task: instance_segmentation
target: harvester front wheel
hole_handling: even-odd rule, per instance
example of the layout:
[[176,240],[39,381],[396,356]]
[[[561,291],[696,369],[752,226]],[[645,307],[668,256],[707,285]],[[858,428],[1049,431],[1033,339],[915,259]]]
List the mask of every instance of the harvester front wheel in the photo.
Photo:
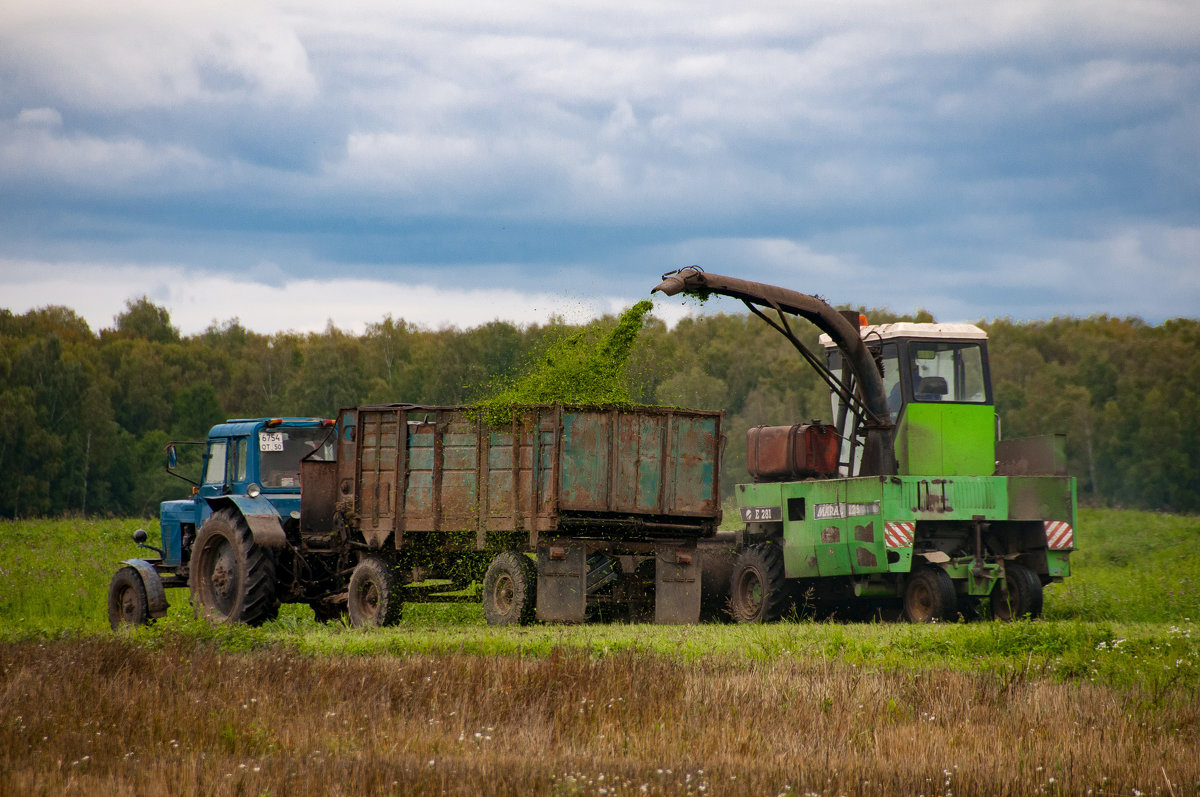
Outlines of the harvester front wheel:
[[905,585],[903,607],[905,618],[914,623],[927,623],[943,621],[951,618],[957,610],[958,604],[953,582],[949,575],[944,569],[934,566],[923,566],[911,573]]
[[347,605],[351,625],[355,627],[373,627],[393,625],[401,620],[403,603],[401,592],[403,583],[397,572],[380,559],[373,557],[364,557],[357,564],[350,578]]
[[255,543],[250,530],[242,517],[236,511],[226,509],[214,513],[201,527],[193,549],[189,582],[192,603],[198,615],[216,622],[238,622],[250,625],[259,625],[278,616],[279,605],[275,593],[276,581],[275,562],[271,552]]
[[534,619],[536,607],[536,592],[537,578],[535,565],[528,556],[516,551],[504,551],[497,555],[490,564],[484,576],[482,601],[484,614],[489,625],[503,625],[528,624]]
[[1005,564],[1005,582],[995,584],[991,596],[991,605],[993,617],[1005,621],[1026,617],[1035,619],[1041,616],[1043,605],[1043,589],[1040,579],[1034,571],[1019,562],[1010,561]]
[[732,572],[730,586],[730,613],[735,621],[741,623],[759,623],[780,620],[790,603],[790,595],[787,588],[781,551],[778,546],[770,543],[759,543],[745,548],[737,555]]
[[114,631],[123,626],[137,626],[151,623],[145,586],[140,575],[136,569],[129,565],[118,570],[111,581],[108,594],[108,614],[111,626]]

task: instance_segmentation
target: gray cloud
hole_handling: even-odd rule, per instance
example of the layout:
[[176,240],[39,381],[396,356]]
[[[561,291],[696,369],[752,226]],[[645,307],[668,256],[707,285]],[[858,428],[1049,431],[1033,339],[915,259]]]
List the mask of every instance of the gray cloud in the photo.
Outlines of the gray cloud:
[[[1146,2],[1109,6],[1078,2],[847,4],[757,2],[736,10],[717,3],[362,3],[348,9],[317,3],[123,3],[14,4],[0,16],[0,280],[14,281],[21,264],[109,264],[138,296],[163,264],[229,275],[275,263],[274,279],[366,279],[450,290],[470,286],[527,295],[592,289],[606,301],[640,296],[658,271],[692,262],[849,301],[910,310],[922,305],[951,320],[1105,312],[1158,318],[1196,313],[1200,289],[1192,275],[1200,252],[1200,174],[1191,165],[1200,118],[1200,23],[1188,2]],[[59,302],[47,281],[43,303]]]

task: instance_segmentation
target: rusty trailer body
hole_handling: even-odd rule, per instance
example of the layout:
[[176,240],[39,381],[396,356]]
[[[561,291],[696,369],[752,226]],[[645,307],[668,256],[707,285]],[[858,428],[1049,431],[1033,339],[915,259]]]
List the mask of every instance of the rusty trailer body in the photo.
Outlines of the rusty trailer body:
[[[338,417],[334,460],[309,459],[302,463],[300,535],[307,540],[344,538],[364,556],[377,557],[406,584],[443,581],[456,588],[481,578],[490,621],[519,622],[536,616],[542,620],[577,621],[616,606],[662,622],[693,622],[700,616],[700,571],[696,541],[712,536],[720,519],[721,413],[659,408],[620,408],[537,405],[519,407],[508,424],[495,429],[471,408],[395,404],[342,409]],[[398,590],[401,600],[420,595],[412,588]]]

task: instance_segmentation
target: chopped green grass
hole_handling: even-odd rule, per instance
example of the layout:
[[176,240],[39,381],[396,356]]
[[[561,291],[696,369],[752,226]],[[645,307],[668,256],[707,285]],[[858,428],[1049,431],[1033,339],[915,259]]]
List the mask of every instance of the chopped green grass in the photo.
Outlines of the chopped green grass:
[[615,327],[607,331],[597,325],[591,325],[552,344],[539,361],[525,374],[493,396],[478,402],[477,406],[489,426],[500,427],[511,422],[514,409],[520,405],[557,403],[614,406],[629,406],[632,402],[623,379],[625,367],[642,327],[645,315],[652,309],[651,301],[643,300],[632,306],[621,315]]

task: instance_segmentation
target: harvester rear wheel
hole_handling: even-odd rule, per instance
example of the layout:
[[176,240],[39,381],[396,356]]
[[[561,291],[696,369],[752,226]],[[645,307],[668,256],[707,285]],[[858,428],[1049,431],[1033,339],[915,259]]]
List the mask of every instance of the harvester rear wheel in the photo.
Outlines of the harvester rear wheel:
[[1036,573],[1026,566],[1018,562],[1010,561],[1005,564],[1005,584],[997,583],[994,587],[991,596],[992,613],[995,618],[1005,621],[1026,617],[1035,619],[1041,616],[1043,605],[1043,590],[1041,582]]
[[482,601],[484,614],[489,625],[503,625],[528,624],[534,619],[536,608],[536,592],[537,578],[535,565],[529,557],[517,551],[504,551],[497,555],[490,564],[484,576]]
[[374,557],[364,557],[357,564],[351,576],[349,584],[347,606],[351,624],[355,627],[373,627],[393,625],[401,620],[403,603],[401,592],[403,582],[398,573],[381,560]]
[[250,530],[242,517],[234,510],[226,509],[214,513],[203,525],[198,534],[193,549],[189,582],[192,603],[198,615],[216,622],[238,622],[250,625],[259,625],[278,616],[279,605],[275,593],[276,581],[275,562],[271,553],[255,543]]
[[149,616],[148,601],[145,586],[138,571],[129,565],[118,570],[111,581],[108,594],[108,615],[112,629],[116,630],[122,626],[135,626],[148,624],[152,621]]
[[734,620],[740,623],[770,622],[780,619],[787,609],[791,597],[787,588],[781,551],[777,545],[770,543],[759,543],[745,548],[737,555],[732,572],[730,586],[730,612]]
[[958,604],[953,583],[949,575],[944,569],[934,566],[922,566],[911,573],[905,585],[903,608],[905,618],[914,623],[926,623],[937,622],[949,619],[956,613]]

